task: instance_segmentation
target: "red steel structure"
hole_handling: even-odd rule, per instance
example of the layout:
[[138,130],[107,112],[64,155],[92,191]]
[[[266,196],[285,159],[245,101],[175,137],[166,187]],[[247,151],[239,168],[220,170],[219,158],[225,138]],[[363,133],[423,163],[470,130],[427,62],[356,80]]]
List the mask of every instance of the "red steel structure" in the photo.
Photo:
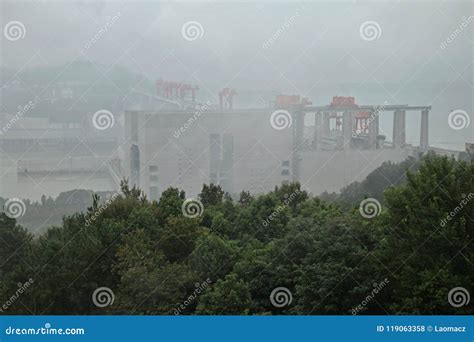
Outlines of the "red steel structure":
[[156,90],[158,95],[170,99],[182,99],[180,100],[190,99],[193,103],[196,98],[196,94],[200,87],[193,85],[179,82],[169,81],[164,81],[160,79],[156,81]]
[[220,108],[223,109],[233,109],[233,97],[238,94],[237,93],[235,89],[228,88],[224,88],[223,90],[219,92],[219,98]]

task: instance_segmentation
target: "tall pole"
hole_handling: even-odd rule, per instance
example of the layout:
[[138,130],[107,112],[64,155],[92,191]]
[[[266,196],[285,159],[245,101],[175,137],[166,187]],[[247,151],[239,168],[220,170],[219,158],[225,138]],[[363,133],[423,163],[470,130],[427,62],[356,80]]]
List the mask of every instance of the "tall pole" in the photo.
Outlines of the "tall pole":
[[379,133],[379,111],[377,110],[373,110],[375,111],[371,111],[369,118],[370,121],[368,129],[368,145],[369,149],[376,149],[377,147],[377,137]]
[[319,111],[315,111],[315,127],[313,145],[314,149],[319,151],[322,150],[322,142],[323,122],[323,113]]
[[406,142],[406,132],[405,134],[406,127],[406,115],[405,111],[401,110],[402,109],[398,109],[394,112],[393,123],[393,147],[396,147],[395,148],[404,146]]
[[303,142],[304,136],[304,112],[299,108],[296,109],[291,111],[291,114],[293,118],[294,127],[293,128],[293,143],[292,166],[292,177],[293,181],[300,181],[301,160],[300,153],[301,146]]
[[330,135],[330,112],[323,112],[323,136],[327,136],[326,137]]
[[347,150],[351,149],[351,143],[353,127],[353,112],[350,110],[345,110],[343,114],[343,126],[342,130],[343,138],[343,150]]
[[429,141],[428,143],[429,133],[428,129],[429,127],[428,118],[429,110],[427,109],[423,109],[425,110],[422,110],[421,120],[420,139],[420,148],[423,149],[427,149],[428,147]]

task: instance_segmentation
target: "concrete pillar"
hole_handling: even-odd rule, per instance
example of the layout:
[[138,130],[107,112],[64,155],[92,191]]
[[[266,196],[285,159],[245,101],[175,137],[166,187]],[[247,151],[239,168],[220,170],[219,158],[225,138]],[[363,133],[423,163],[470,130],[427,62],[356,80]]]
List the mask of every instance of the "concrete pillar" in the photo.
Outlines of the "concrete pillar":
[[293,181],[299,181],[300,177],[301,161],[300,150],[302,146],[304,138],[304,112],[299,110],[295,110],[291,112],[293,119],[293,126],[294,124],[293,133],[293,143],[292,166],[292,175]]
[[397,148],[400,147],[404,146],[406,143],[406,132],[405,134],[406,128],[406,112],[400,109],[398,109],[394,112],[393,121],[393,147]]
[[322,126],[323,135],[324,137],[328,137],[330,134],[331,133],[330,128],[330,112],[324,112],[323,115],[323,128]]
[[343,125],[342,129],[343,141],[343,150],[347,150],[351,149],[351,142],[354,122],[354,113],[351,111],[345,111],[343,114]]
[[368,133],[368,148],[371,149],[376,149],[377,147],[377,137],[379,133],[379,111],[371,111],[369,118]]
[[420,139],[420,148],[425,149],[427,149],[429,144],[429,127],[428,116],[429,110],[427,109],[423,109],[425,110],[422,110],[421,120]]
[[316,112],[315,113],[315,127],[314,131],[313,148],[318,151],[322,150],[323,120],[323,113],[322,113],[318,111]]

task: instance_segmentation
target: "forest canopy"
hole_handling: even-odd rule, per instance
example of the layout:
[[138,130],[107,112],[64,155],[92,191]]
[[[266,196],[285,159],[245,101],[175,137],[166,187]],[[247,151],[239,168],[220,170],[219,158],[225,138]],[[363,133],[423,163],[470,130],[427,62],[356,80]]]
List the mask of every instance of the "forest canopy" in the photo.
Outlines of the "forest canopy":
[[[205,314],[266,315],[281,314],[474,314],[474,304],[452,305],[449,296],[451,290],[460,287],[472,293],[474,281],[474,163],[430,155],[419,160],[410,160],[400,164],[384,164],[363,182],[352,185],[339,194],[328,194],[318,197],[311,196],[297,183],[284,184],[265,194],[253,195],[244,191],[235,199],[216,185],[204,185],[197,199],[189,199],[181,189],[171,188],[164,191],[158,201],[151,201],[138,189],[123,182],[121,191],[106,202],[95,194],[86,212],[77,212],[64,217],[61,224],[51,226],[40,235],[34,235],[3,212],[0,216],[0,314],[161,314],[178,315]],[[366,213],[361,203],[372,205]]]

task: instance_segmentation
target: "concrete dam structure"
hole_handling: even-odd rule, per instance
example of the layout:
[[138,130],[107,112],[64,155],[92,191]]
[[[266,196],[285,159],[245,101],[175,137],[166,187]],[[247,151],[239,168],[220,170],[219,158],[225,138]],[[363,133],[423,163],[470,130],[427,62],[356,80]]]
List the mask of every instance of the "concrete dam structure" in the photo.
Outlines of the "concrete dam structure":
[[[125,140],[129,142],[123,167],[128,171],[125,176],[152,198],[156,198],[170,186],[185,190],[188,196],[196,196],[200,191],[203,183],[217,184],[232,195],[244,190],[256,193],[270,191],[277,185],[291,181],[299,181],[304,189],[316,195],[325,191],[337,192],[354,181],[361,181],[372,171],[386,161],[397,162],[430,150],[428,125],[430,106],[388,105],[357,105],[352,97],[334,97],[331,103],[325,106],[314,106],[305,97],[279,95],[272,107],[255,109],[234,109],[231,101],[226,101],[225,94],[235,94],[226,90],[218,107],[207,104],[190,107],[186,104],[180,107],[167,102],[158,110],[134,110],[125,112]],[[419,146],[412,146],[406,143],[405,132],[405,116],[414,111],[421,112]],[[379,132],[379,117],[387,112],[393,112],[393,135],[391,143]],[[305,127],[305,119],[314,115],[315,126]],[[458,151],[437,151],[457,157]],[[160,97],[153,96],[149,101],[161,101]]]

